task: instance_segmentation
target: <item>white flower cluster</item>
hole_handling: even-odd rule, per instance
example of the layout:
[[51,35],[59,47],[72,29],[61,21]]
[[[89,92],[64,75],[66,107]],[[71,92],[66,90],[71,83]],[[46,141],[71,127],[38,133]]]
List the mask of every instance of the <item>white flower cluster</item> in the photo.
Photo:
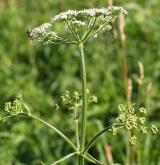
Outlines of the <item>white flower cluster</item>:
[[75,26],[82,27],[80,26],[85,26],[87,24],[85,22],[78,20],[74,20],[73,22],[72,20],[72,24]]
[[65,20],[70,19],[76,16],[77,15],[77,11],[75,10],[69,10],[65,12],[63,12],[57,15],[52,18],[52,22],[55,22],[61,20]]
[[49,30],[50,27],[51,29],[52,25],[51,23],[45,23],[40,26],[32,30],[31,30],[29,35],[31,38],[32,39],[36,40],[40,42],[43,42],[44,44],[53,43],[59,38],[56,32],[50,31]]
[[[100,33],[106,30],[110,30],[111,28],[110,24],[109,24],[113,19],[121,14],[127,14],[127,12],[121,7],[116,6],[112,6],[112,7],[96,9],[96,8],[91,9],[75,10],[69,10],[65,12],[63,12],[53,17],[49,23],[45,23],[38,27],[34,29],[27,32],[30,38],[34,40],[36,40],[45,44],[58,43],[56,44],[67,43],[78,43],[85,42],[89,39],[91,38],[95,38]],[[68,26],[64,26],[67,27],[65,31],[61,31],[63,33],[67,31],[69,35],[68,34],[67,39],[59,36],[56,32],[52,31],[53,26],[57,21],[62,22],[63,22]],[[63,34],[60,35],[63,36]]]
[[114,16],[121,14],[127,14],[126,10],[125,10],[121,7],[115,6],[111,6],[113,7],[104,8],[96,9],[98,8],[89,9],[85,9],[77,11],[75,10],[69,10],[65,12],[63,12],[57,15],[52,18],[52,23],[56,22],[57,21],[63,21],[70,20],[74,18],[75,19],[81,19],[91,17],[95,17],[99,18],[98,17],[102,18],[103,16],[103,19],[110,21],[113,17]]
[[50,23],[45,23],[43,24],[37,28],[35,28],[33,32],[34,32],[34,31],[38,33],[42,33],[52,26],[52,24]]

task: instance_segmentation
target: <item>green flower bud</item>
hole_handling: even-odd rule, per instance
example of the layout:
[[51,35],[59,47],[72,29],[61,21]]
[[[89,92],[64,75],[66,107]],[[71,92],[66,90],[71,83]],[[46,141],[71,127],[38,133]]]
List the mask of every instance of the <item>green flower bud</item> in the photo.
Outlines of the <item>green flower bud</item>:
[[131,136],[129,139],[130,144],[135,145],[136,143],[137,137],[135,136]]
[[157,134],[159,130],[158,129],[156,125],[154,124],[152,124],[151,129],[151,130],[153,134]]

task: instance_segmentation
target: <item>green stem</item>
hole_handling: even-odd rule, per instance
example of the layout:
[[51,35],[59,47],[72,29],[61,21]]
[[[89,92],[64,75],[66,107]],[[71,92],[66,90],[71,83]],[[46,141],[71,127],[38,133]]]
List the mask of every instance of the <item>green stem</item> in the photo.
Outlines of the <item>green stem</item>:
[[77,37],[78,41],[79,43],[80,41],[80,37],[77,31],[77,30],[73,25],[72,23],[71,26],[73,30]]
[[85,158],[81,156],[79,160],[79,165],[84,165],[84,162]]
[[86,155],[84,157],[89,160],[93,162],[92,163],[99,165],[105,165],[103,164],[105,163],[101,162],[93,157],[88,153],[86,153]]
[[89,162],[94,164],[98,164],[97,163],[85,155],[84,158]]
[[1,119],[2,120],[6,120],[6,119],[22,115],[29,116],[29,117],[34,119],[42,123],[47,126],[53,130],[67,142],[76,152],[78,150],[76,146],[71,142],[73,141],[69,141],[71,140],[60,131],[56,128],[47,122],[40,118],[30,113],[30,111],[27,105],[25,103],[25,108],[27,109],[28,113],[24,113],[14,114],[7,116]]
[[69,22],[70,21],[66,21],[69,29],[71,33],[75,39],[77,41],[78,41],[78,37],[75,32],[74,29],[73,30]]
[[[80,150],[83,151],[85,147],[86,133],[86,119],[87,103],[87,94],[86,90],[87,90],[86,84],[87,86],[86,81],[86,73],[85,62],[84,51],[84,47],[83,43],[80,43],[79,46],[80,54],[81,58],[82,72],[82,80],[83,96],[83,107],[82,112],[81,127],[81,133]],[[81,161],[81,165],[84,165],[84,158],[81,158],[80,163]]]
[[131,165],[131,159],[130,161],[131,155],[130,148],[131,150],[130,146],[129,139],[131,135],[131,132],[129,131],[127,131],[127,142],[125,143],[127,143],[126,147],[127,155],[126,165]]
[[[94,143],[100,136],[111,128],[112,128],[113,125],[106,127],[94,136],[87,145],[83,151],[83,154],[85,154],[90,148]],[[120,124],[117,126],[120,126],[119,128],[123,127],[122,125],[121,127]],[[116,126],[115,124],[114,126]]]
[[75,130],[76,134],[77,148],[79,149],[80,148],[79,135],[78,121],[78,119],[76,119],[75,122]]
[[26,108],[28,114],[27,115],[32,118],[42,123],[47,126],[53,130],[67,142],[76,152],[78,150],[76,146],[73,144],[71,140],[60,131],[56,128],[47,122],[40,118],[32,114],[31,115],[31,110],[30,109],[26,103],[24,103],[24,107]]
[[79,136],[79,122],[78,113],[78,109],[77,102],[75,105],[74,114],[75,128],[76,141],[78,150],[80,149],[80,145]]
[[82,39],[82,42],[86,39],[92,30],[96,22],[97,18],[95,18],[88,31],[86,31],[86,33],[84,35]]
[[17,114],[11,114],[11,115],[1,118],[0,117],[0,122],[3,121],[4,121],[15,116],[17,116]]
[[56,161],[50,165],[56,165],[74,156],[78,153],[74,152],[70,154],[69,154],[66,156],[57,161]]
[[71,140],[63,134],[63,133],[53,126],[40,118],[34,115],[31,114],[28,116],[42,123],[47,126],[53,130],[67,142],[75,151],[77,151],[77,147],[71,142],[73,141],[69,141]]
[[92,38],[93,37],[101,31],[107,24],[108,23],[104,23],[103,25],[99,27],[96,31],[85,39],[85,41],[83,39],[84,42]]

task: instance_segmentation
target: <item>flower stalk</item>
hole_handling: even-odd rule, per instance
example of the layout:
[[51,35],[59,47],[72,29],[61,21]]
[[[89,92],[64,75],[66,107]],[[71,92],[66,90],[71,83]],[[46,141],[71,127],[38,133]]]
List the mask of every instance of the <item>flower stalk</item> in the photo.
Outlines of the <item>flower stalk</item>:
[[86,92],[87,89],[86,84],[87,86],[86,81],[86,69],[85,62],[84,51],[84,47],[82,42],[79,46],[81,59],[82,71],[82,80],[83,96],[83,102],[82,117],[82,123],[81,136],[82,134],[81,139],[81,150],[83,150],[85,146],[86,130],[86,119],[87,103],[87,92],[86,94],[87,90]]
[[[81,133],[80,150],[83,151],[85,147],[86,135],[86,119],[87,103],[87,89],[86,74],[85,58],[84,53],[84,47],[83,43],[80,43],[79,46],[81,60],[82,74],[82,83],[83,97],[83,101],[82,99],[83,103],[82,113],[81,120]],[[81,163],[83,165],[84,163],[84,159],[82,156],[81,160],[82,158]]]
[[78,115],[78,108],[76,104],[75,106],[74,112],[75,124],[75,132],[77,145],[78,151],[80,149],[80,145],[79,132],[79,118],[77,117]]

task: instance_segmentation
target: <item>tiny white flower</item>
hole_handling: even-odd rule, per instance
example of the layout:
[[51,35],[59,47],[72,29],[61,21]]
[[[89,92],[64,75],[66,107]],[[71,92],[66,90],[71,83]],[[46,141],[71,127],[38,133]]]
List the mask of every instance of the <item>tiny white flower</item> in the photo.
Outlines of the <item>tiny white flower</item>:
[[97,38],[98,36],[98,34],[96,34],[92,37]]
[[81,27],[81,26],[85,26],[85,22],[79,20],[75,20],[71,22],[76,26]]
[[63,19],[67,19],[67,15],[66,14],[62,14],[60,18]]

